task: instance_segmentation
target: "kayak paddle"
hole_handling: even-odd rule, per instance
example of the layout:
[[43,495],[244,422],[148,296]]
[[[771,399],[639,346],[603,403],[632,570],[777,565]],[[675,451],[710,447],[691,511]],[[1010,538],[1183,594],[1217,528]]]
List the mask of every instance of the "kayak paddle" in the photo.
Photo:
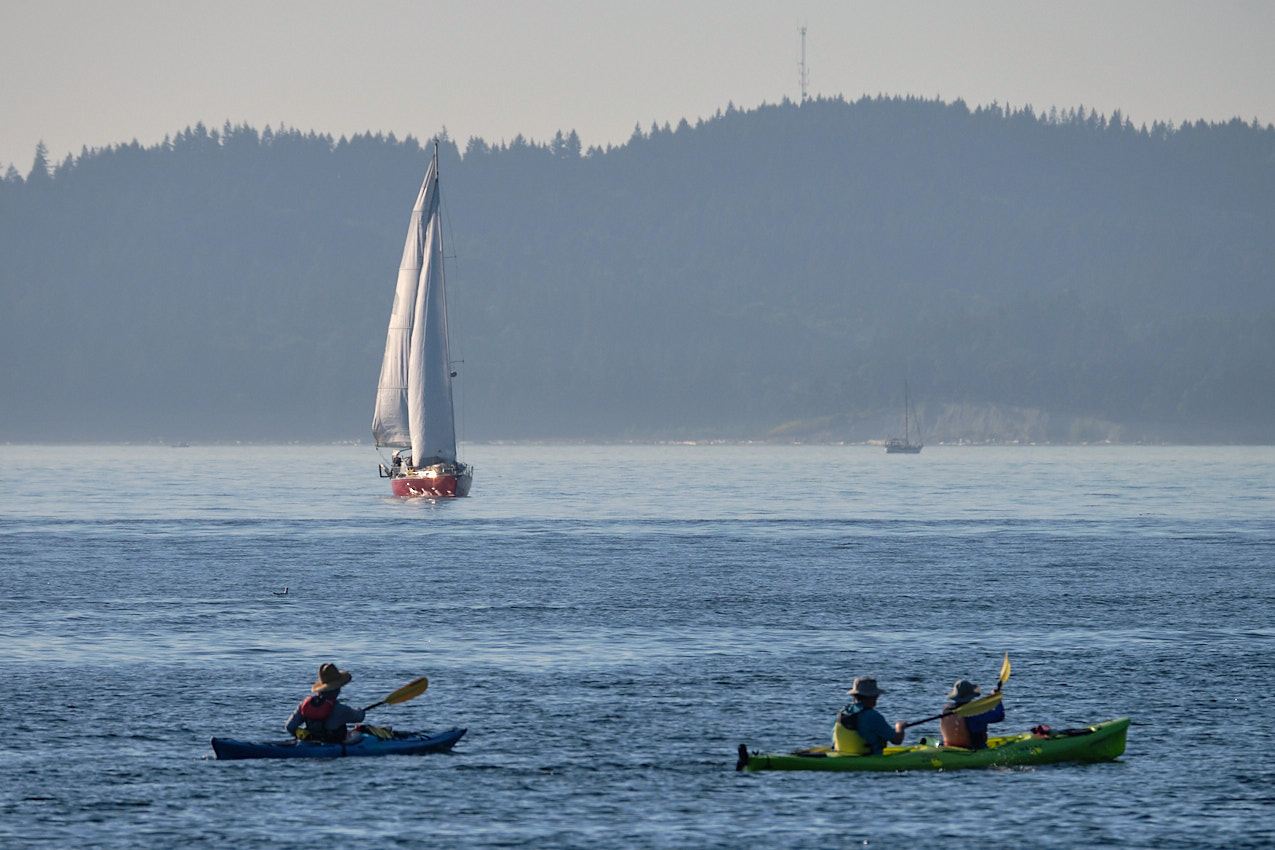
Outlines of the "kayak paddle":
[[951,711],[945,711],[939,714],[920,720],[906,723],[904,728],[908,728],[953,714],[967,717],[976,715],[995,708],[1002,700],[1001,690],[1005,682],[1009,679],[1011,670],[1008,654],[1006,652],[997,686],[991,694],[964,704]]
[[962,705],[951,711],[945,711],[939,714],[920,720],[906,723],[903,728],[908,728],[938,719],[948,715],[971,716],[980,714],[993,708],[1001,702],[1002,696],[998,691],[989,695]]
[[427,677],[420,677],[393,692],[380,701],[363,709],[364,712],[382,705],[392,705],[408,701],[418,696],[426,690],[429,684]]
[[1010,678],[1011,667],[1007,651],[1006,651],[1000,674],[998,684],[994,692],[999,692],[1006,681]]

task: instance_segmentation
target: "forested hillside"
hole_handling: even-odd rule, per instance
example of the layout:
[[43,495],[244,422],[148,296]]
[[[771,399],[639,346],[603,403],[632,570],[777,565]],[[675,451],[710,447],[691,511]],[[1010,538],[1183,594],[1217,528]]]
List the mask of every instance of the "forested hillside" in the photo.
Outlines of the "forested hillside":
[[[695,124],[640,129],[622,146],[583,150],[573,133],[546,143],[441,140],[441,170],[449,256],[448,280],[463,436],[469,439],[881,439],[898,430],[905,376],[920,407],[927,440],[1147,440],[1275,442],[1275,128],[1244,122],[1143,127],[1081,109],[1047,114],[917,99],[879,98],[852,102],[830,99],[726,111]],[[126,144],[31,168],[0,179],[0,440],[368,440],[372,402],[407,219],[429,156],[426,143],[376,135],[337,139],[310,131],[198,125],[154,147]]]

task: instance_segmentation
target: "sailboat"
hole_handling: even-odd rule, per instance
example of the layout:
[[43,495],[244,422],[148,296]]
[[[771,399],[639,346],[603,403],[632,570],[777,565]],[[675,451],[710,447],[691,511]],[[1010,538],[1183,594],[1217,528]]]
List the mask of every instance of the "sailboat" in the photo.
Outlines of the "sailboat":
[[[916,418],[915,411],[910,402],[910,394],[906,380],[905,382],[905,409],[904,414],[905,434],[903,438],[893,437],[886,441],[885,446],[886,453],[906,453],[915,454],[920,453],[923,447],[920,431],[919,422]],[[913,443],[911,439],[911,432],[910,423],[914,423],[917,436],[917,442]]]
[[441,229],[438,166],[438,142],[411,215],[391,313],[373,417],[373,435],[377,449],[393,449],[390,465],[379,463],[380,477],[389,479],[395,497],[460,497],[468,495],[472,483],[473,467],[458,460],[452,386],[453,372],[449,346]]

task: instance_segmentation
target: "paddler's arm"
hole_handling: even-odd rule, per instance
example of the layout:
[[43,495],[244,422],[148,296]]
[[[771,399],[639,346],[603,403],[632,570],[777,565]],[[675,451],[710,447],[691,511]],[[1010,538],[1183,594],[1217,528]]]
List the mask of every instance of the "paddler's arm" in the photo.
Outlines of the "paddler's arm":
[[293,712],[286,723],[285,728],[288,733],[295,736],[297,729],[302,725],[303,721],[299,705]]
[[906,722],[904,721],[898,721],[894,724],[895,734],[889,739],[895,746],[900,745],[904,742]]
[[339,703],[334,707],[333,716],[330,722],[333,725],[353,724],[362,722],[365,718],[365,709],[355,708],[344,703]]
[[988,724],[1000,722],[1005,719],[1005,712],[1003,703],[998,703],[993,709],[974,716],[966,718],[966,724],[972,728],[978,727],[985,729]]

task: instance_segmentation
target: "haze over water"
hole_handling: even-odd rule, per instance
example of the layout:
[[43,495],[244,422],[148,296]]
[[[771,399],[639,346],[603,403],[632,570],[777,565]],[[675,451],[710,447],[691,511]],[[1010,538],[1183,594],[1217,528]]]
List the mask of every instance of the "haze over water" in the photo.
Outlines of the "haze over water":
[[[974,840],[982,847],[1264,847],[1275,841],[1270,790],[1275,772],[1260,755],[1275,742],[1270,704],[1275,516],[1275,448],[926,448],[920,456],[890,456],[868,447],[473,445],[465,455],[477,468],[473,497],[446,503],[392,500],[368,447],[0,447],[0,624],[12,706],[9,742],[0,752],[0,845],[114,847],[440,846],[701,847],[949,846]],[[1013,660],[1004,732],[1132,716],[1127,753],[1115,764],[990,771],[860,776],[735,774],[735,745],[775,751],[824,743],[853,676],[875,674],[888,692],[880,707],[890,721],[932,715],[957,676],[992,684],[1005,651]],[[355,673],[345,698],[366,705],[422,674],[431,688],[411,703],[377,710],[376,719],[403,729],[470,728],[454,755],[308,763],[214,762],[207,740],[212,735],[271,740],[326,660]]]

